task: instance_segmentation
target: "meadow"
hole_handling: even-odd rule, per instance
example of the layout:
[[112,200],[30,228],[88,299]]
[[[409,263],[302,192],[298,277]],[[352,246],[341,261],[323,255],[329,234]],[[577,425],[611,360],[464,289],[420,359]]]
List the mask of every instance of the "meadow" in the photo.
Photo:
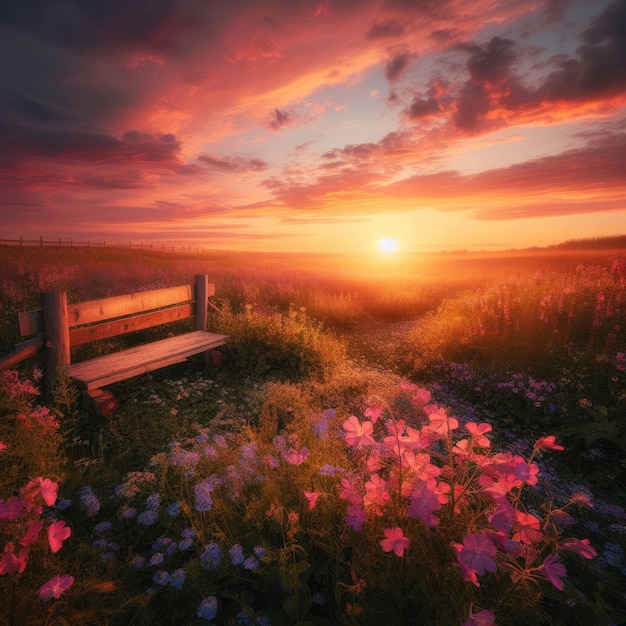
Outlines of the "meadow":
[[[57,376],[51,401],[41,398],[42,358],[31,359],[0,375],[0,625],[300,624],[553,625],[626,624],[626,492],[626,262],[616,248],[589,245],[503,252],[328,256],[214,252],[198,255],[121,249],[0,247],[0,356],[11,352],[18,338],[16,313],[38,307],[41,291],[66,291],[73,302],[193,282],[193,274],[206,273],[216,287],[209,327],[230,337],[219,366],[200,357],[110,387],[118,404],[104,416],[83,409],[79,391],[67,377]],[[146,342],[168,333],[164,328],[128,338]],[[96,344],[79,349],[86,355],[120,347]]]

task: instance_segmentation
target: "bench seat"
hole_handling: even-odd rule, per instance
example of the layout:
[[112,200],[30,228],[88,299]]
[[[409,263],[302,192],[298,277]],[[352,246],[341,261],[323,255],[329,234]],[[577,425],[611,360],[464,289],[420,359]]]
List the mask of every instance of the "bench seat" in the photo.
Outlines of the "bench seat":
[[97,389],[103,386],[170,365],[183,362],[190,356],[211,350],[224,344],[228,336],[200,330],[187,333],[81,362],[71,364],[66,366],[68,375],[77,381],[88,390]]

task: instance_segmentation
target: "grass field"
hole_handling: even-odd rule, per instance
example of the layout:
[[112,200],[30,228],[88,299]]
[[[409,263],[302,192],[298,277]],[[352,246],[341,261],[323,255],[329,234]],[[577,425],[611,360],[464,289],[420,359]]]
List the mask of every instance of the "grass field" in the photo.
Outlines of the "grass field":
[[[40,291],[66,291],[73,302],[193,282],[193,274],[206,273],[216,286],[210,329],[230,335],[221,367],[209,366],[200,358],[109,387],[119,403],[106,417],[86,412],[71,381],[58,378],[52,403],[40,407],[41,360],[36,358],[0,375],[0,590],[0,624],[381,624],[625,624],[626,470],[626,266],[618,249],[587,246],[501,252],[343,257],[215,252],[199,256],[134,250],[93,248],[28,248],[0,246],[0,357],[18,341],[16,313],[38,307]],[[167,331],[157,331],[133,339],[146,341]]]

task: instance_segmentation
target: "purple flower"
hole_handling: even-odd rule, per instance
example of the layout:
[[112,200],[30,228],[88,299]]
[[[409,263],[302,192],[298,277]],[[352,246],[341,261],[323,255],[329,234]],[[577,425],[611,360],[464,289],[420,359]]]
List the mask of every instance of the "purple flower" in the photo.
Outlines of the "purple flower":
[[88,517],[92,517],[98,513],[101,505],[97,497],[90,486],[84,486],[79,489],[78,495],[81,507],[87,512]]
[[223,559],[223,554],[219,546],[215,543],[211,541],[205,548],[203,552],[200,556],[200,560],[202,565],[206,570],[211,571],[219,567]]
[[135,568],[138,569],[142,568],[145,563],[145,561],[144,557],[137,555],[133,557],[132,563]]
[[164,554],[160,552],[155,552],[152,556],[149,561],[149,565],[153,566],[156,565],[163,563],[164,559]]
[[205,481],[194,486],[195,502],[194,509],[199,512],[205,512],[211,509],[213,502],[211,495],[213,489],[213,485]]
[[98,523],[94,528],[93,533],[98,536],[105,534],[107,531],[111,530],[112,526],[111,522],[105,521]]
[[122,519],[130,519],[134,518],[137,514],[137,510],[135,508],[125,505],[119,509],[118,516]]
[[210,596],[202,600],[202,601],[198,607],[197,612],[198,617],[208,620],[212,620],[216,617],[218,605],[217,600],[214,596]]
[[146,510],[139,514],[137,518],[138,523],[145,526],[149,526],[155,523],[158,518],[158,512],[151,510]]
[[233,565],[241,565],[245,559],[242,546],[239,544],[235,544],[229,551],[230,558]]
[[258,560],[255,557],[251,556],[246,559],[245,560],[243,564],[244,568],[248,570],[254,570],[258,568],[259,564]]
[[149,496],[146,500],[146,508],[150,510],[156,511],[158,508],[159,502],[161,498],[161,493],[154,493]]
[[172,572],[169,580],[169,584],[177,590],[181,590],[186,578],[185,571],[183,568],[179,568]]
[[166,512],[167,513],[169,517],[174,518],[178,516],[181,512],[181,505],[179,501],[176,501],[172,503],[167,507]]
[[254,547],[253,551],[255,555],[258,559],[262,559],[267,554],[267,550],[262,546],[258,545]]
[[168,572],[164,570],[158,570],[153,576],[152,580],[155,584],[163,586],[168,584],[170,580],[170,576]]

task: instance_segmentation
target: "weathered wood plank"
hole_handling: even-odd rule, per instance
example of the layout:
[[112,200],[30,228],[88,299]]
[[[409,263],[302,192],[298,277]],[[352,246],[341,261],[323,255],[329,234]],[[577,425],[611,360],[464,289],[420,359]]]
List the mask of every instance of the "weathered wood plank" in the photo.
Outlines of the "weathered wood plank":
[[[208,278],[206,275],[195,275],[195,299],[196,303],[195,322],[195,330],[206,330],[207,324],[209,287]],[[214,288],[214,284],[210,286]]]
[[70,346],[74,347],[98,340],[104,339],[177,321],[192,317],[194,313],[194,304],[188,303],[182,305],[135,316],[78,328],[70,330]]
[[18,320],[19,332],[21,337],[32,335],[43,332],[44,329],[43,324],[43,314],[40,308],[37,310],[27,311],[18,313]]
[[[98,322],[103,322],[107,320],[152,310],[194,300],[194,285],[184,285],[182,286],[153,290],[74,304],[68,306],[68,312],[70,327]],[[208,285],[207,297],[215,294],[215,287],[213,283]]]
[[44,392],[44,397],[48,398],[51,392],[54,372],[70,363],[70,348],[67,312],[67,300],[65,291],[59,293],[42,293],[41,298],[45,336],[46,362],[46,372]]
[[228,338],[224,335],[203,331],[196,331],[151,343],[68,366],[67,371],[70,376],[80,382],[88,389],[93,389],[113,383],[163,367],[184,361],[188,357],[214,348],[224,344]]
[[44,349],[44,344],[43,337],[40,336],[33,339],[16,344],[15,345],[15,351],[7,356],[0,357],[0,371],[12,368],[19,363],[29,358],[33,357]]

